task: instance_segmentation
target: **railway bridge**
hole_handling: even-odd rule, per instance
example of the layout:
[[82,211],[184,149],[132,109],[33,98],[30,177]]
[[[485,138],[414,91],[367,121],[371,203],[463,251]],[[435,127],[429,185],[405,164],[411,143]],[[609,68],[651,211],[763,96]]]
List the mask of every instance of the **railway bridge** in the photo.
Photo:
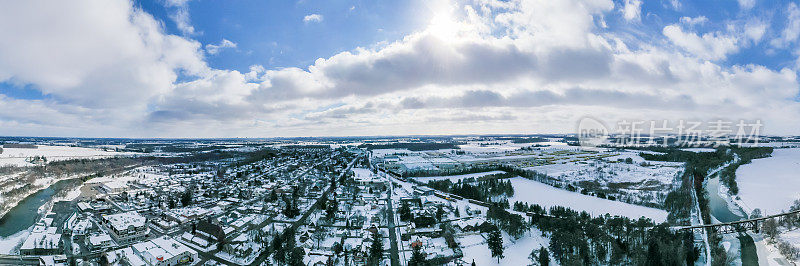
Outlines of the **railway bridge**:
[[748,231],[760,232],[763,222],[769,219],[772,219],[784,217],[797,219],[800,218],[800,210],[778,214],[762,217],[746,219],[738,221],[722,223],[687,226],[677,226],[672,229],[679,230],[713,229],[722,234],[727,234]]

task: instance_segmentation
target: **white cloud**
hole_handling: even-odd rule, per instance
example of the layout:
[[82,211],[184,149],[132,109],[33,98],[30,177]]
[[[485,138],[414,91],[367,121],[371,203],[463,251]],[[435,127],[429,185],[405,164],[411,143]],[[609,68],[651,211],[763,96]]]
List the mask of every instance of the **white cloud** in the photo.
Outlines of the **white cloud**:
[[682,23],[688,26],[693,26],[705,24],[707,21],[708,23],[708,18],[704,16],[700,16],[696,17],[681,17],[680,19],[681,23]]
[[682,8],[682,3],[678,0],[669,0],[670,7],[675,10],[680,10],[681,6]]
[[323,16],[319,14],[309,14],[304,17],[303,20],[305,23],[316,22],[320,22],[323,20]]
[[679,26],[675,25],[670,25],[663,28],[663,34],[674,44],[703,59],[715,60],[724,59],[729,54],[738,51],[737,43],[739,41],[734,37],[717,32],[707,33],[700,36],[696,33],[686,32]]
[[219,44],[208,44],[205,46],[206,50],[206,52],[213,55],[219,53],[222,49],[229,48],[236,48],[237,44],[233,42],[226,39],[222,39]]
[[767,29],[767,24],[761,21],[750,21],[745,24],[744,29],[744,33],[747,38],[757,44],[763,37]]
[[773,39],[771,42],[772,45],[778,47],[786,47],[788,44],[793,43],[800,37],[800,9],[795,3],[791,2],[787,5],[787,20],[786,25],[778,38]]
[[165,0],[165,6],[172,8],[172,12],[169,16],[173,21],[181,32],[186,35],[192,35],[196,33],[194,27],[192,26],[188,8],[188,2],[192,0]]
[[622,10],[623,16],[627,21],[631,21],[635,20],[638,21],[640,20],[641,8],[642,2],[639,0],[625,0],[624,6],[623,6]]
[[741,9],[746,10],[748,10],[754,7],[756,3],[756,0],[738,0],[739,5]]
[[199,74],[207,70],[198,42],[163,33],[159,23],[148,14],[133,7],[129,1],[109,0],[105,1],[78,1],[67,3],[53,3],[45,4],[38,1],[27,1],[7,3],[0,9],[0,77],[12,77],[18,82],[37,85],[46,94],[63,101],[86,107],[111,106],[130,108],[144,108],[147,98],[169,90],[176,78],[175,70],[182,69],[189,75]]

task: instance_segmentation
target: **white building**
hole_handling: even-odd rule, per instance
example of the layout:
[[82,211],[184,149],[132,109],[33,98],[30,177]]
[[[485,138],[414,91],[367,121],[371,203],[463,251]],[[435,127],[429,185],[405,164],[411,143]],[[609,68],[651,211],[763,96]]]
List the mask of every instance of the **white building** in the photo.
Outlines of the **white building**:
[[115,244],[112,239],[108,234],[95,234],[87,237],[86,242],[87,246],[92,250],[102,250],[110,248],[116,245]]
[[44,232],[32,232],[20,248],[20,255],[41,255],[56,254],[60,252],[62,245],[61,239],[61,235],[52,233]]
[[139,241],[144,240],[149,230],[146,224],[147,220],[136,211],[128,212],[110,215],[102,215],[102,223],[109,228],[109,232],[116,242],[122,245]]
[[133,251],[145,261],[149,265],[157,266],[188,265],[197,260],[198,256],[197,252],[167,236],[164,236],[144,242],[135,244],[132,247]]
[[125,191],[126,191],[128,186],[124,183],[119,181],[111,181],[113,182],[109,182],[103,183],[102,187],[106,192],[110,194],[115,193],[121,193]]

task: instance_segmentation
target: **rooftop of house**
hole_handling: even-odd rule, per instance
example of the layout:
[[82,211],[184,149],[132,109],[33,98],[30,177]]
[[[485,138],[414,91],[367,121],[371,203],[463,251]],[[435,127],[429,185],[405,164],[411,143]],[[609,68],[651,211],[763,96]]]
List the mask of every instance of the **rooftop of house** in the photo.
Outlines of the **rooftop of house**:
[[144,227],[146,222],[146,218],[142,216],[137,212],[131,211],[117,214],[107,215],[103,215],[103,218],[109,222],[111,226],[115,228],[117,231],[126,230],[131,227]]

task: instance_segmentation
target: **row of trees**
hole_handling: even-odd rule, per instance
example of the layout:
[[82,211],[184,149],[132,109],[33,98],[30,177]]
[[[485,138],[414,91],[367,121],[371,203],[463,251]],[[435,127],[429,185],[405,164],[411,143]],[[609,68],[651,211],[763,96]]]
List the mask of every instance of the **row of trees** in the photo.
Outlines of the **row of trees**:
[[510,197],[514,195],[514,190],[510,181],[498,179],[495,178],[471,183],[458,181],[456,184],[449,180],[428,181],[427,186],[441,191],[454,194],[465,198],[483,201],[491,201],[492,198],[499,196]]

